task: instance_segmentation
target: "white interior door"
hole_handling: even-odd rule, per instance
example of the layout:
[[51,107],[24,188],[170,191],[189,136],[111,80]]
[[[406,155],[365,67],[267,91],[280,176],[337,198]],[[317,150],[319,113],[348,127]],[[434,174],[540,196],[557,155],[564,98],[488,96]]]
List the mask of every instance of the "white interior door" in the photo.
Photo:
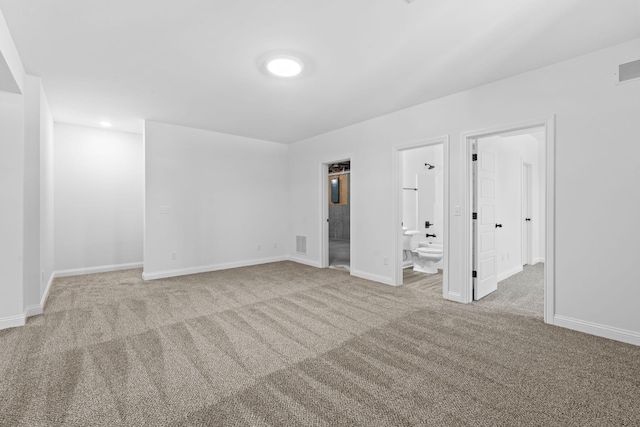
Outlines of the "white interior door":
[[532,264],[532,227],[531,223],[532,201],[532,168],[531,164],[523,163],[523,212],[523,234],[522,239],[523,243],[522,254],[522,264]]
[[477,141],[474,145],[476,149],[477,159],[474,163],[475,177],[475,204],[477,217],[475,221],[474,268],[476,275],[474,279],[474,300],[479,300],[497,289],[497,265],[496,242],[496,229],[502,225],[496,223],[496,157],[494,152],[483,148]]

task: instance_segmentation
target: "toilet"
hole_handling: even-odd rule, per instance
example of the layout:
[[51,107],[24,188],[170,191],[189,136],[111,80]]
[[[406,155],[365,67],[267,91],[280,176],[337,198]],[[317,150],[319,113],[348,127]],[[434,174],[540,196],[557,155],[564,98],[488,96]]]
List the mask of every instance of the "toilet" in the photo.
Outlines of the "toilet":
[[420,233],[418,230],[413,230],[403,227],[403,268],[409,268],[413,266],[413,258],[411,252],[415,248],[413,238]]
[[431,274],[437,273],[439,268],[442,268],[443,250],[443,245],[438,243],[428,242],[420,242],[417,248],[411,250],[413,262],[413,267],[414,271]]

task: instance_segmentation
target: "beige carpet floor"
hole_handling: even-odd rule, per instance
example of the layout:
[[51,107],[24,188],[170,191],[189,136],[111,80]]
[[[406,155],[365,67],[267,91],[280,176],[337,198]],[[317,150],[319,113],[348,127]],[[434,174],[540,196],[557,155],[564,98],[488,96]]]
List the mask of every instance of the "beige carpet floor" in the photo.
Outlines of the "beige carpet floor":
[[30,319],[25,327],[0,331],[0,426],[307,426],[600,426],[640,425],[640,348],[543,324],[539,318],[473,305],[461,305],[443,300],[436,292],[409,287],[395,288],[351,277],[345,272],[284,262],[143,283],[140,269],[55,280],[44,314]]

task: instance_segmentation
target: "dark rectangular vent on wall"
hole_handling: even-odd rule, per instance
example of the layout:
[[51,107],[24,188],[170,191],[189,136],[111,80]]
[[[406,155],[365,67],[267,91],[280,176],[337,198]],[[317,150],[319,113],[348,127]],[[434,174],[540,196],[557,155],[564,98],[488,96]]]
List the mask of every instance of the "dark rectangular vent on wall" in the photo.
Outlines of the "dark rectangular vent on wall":
[[306,240],[307,240],[306,236],[298,236],[300,235],[296,236],[296,251],[297,253],[306,254],[307,252],[307,244]]
[[640,79],[640,60],[634,61],[619,65],[618,76],[618,80],[620,83],[636,79]]

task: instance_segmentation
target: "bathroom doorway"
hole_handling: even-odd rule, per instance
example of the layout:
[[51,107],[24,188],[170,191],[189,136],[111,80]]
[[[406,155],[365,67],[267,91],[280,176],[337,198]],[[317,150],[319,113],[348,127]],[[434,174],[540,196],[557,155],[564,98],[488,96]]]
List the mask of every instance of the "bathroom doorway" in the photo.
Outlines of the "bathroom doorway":
[[447,281],[447,248],[445,244],[448,227],[448,216],[445,212],[448,208],[448,136],[435,139],[394,147],[397,180],[395,184],[397,222],[400,226],[397,230],[397,242],[395,285],[404,285],[432,291],[443,294]]
[[468,281],[464,302],[479,301],[490,306],[512,307],[516,310],[536,312],[538,316],[543,315],[546,322],[552,321],[553,301],[553,159],[553,118],[490,130],[463,134],[463,140],[466,145],[468,166],[467,170],[468,223],[465,229],[465,237],[469,250],[466,260],[469,266]]
[[350,225],[351,213],[351,160],[342,160],[326,164],[327,171],[326,180],[327,196],[325,200],[326,206],[326,226],[327,267],[347,271],[351,271],[351,229]]

